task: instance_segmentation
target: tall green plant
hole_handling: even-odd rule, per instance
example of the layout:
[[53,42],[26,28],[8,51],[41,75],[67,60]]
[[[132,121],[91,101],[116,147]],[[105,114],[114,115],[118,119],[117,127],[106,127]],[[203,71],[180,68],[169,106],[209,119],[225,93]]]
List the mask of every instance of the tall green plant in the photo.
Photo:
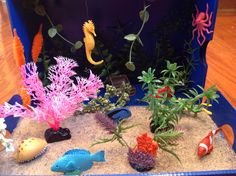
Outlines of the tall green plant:
[[175,97],[176,86],[185,86],[181,76],[182,74],[181,67],[175,63],[171,63],[167,61],[166,69],[162,70],[162,76],[159,80],[155,76],[155,69],[149,68],[147,72],[143,71],[141,76],[138,76],[139,82],[143,83],[143,88],[148,91],[145,95],[144,99],[148,104],[148,109],[153,113],[150,117],[151,122],[151,126],[152,132],[166,130],[170,129],[174,129],[175,126],[179,121],[184,111],[194,112],[196,114],[202,111],[205,106],[201,102],[202,97],[206,97],[208,104],[212,101],[217,101],[218,96],[216,93],[217,90],[215,86],[210,87],[209,89],[205,90],[202,87],[198,86],[202,92],[200,93],[195,89],[193,88],[187,92],[183,94],[186,98],[179,99]]

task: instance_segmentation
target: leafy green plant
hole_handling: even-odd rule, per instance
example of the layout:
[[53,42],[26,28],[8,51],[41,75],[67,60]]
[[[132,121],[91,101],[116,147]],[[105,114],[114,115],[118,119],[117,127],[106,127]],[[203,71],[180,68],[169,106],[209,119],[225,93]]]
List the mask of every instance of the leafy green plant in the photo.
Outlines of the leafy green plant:
[[140,37],[140,35],[143,29],[145,24],[149,19],[149,12],[147,10],[150,5],[146,6],[144,6],[144,9],[139,12],[140,19],[142,20],[142,25],[137,34],[132,33],[125,36],[124,39],[125,39],[132,42],[130,47],[129,56],[129,61],[125,64],[126,68],[130,70],[131,71],[135,71],[135,65],[132,61],[132,53],[133,47],[135,42],[138,41],[143,47],[143,43]]
[[125,147],[129,148],[129,145],[128,144],[123,137],[123,134],[127,132],[127,130],[132,128],[136,126],[138,125],[136,125],[124,126],[124,124],[125,120],[121,120],[123,121],[120,121],[117,125],[112,127],[114,129],[109,128],[110,137],[106,138],[102,138],[97,141],[90,146],[92,147],[99,144],[111,142],[116,141],[117,141],[123,146],[127,146]]
[[212,101],[217,101],[218,96],[216,93],[217,90],[215,86],[210,87],[209,89],[205,90],[199,86],[198,86],[202,92],[200,94],[194,87],[184,94],[187,98],[177,99],[174,94],[176,86],[185,86],[181,76],[182,74],[180,70],[182,68],[175,63],[170,63],[168,60],[166,68],[162,72],[162,76],[159,80],[155,76],[155,69],[149,68],[147,72],[143,71],[141,76],[138,77],[139,81],[143,83],[143,88],[148,91],[145,95],[144,100],[149,104],[148,109],[153,113],[150,117],[151,123],[150,122],[151,131],[154,132],[172,129],[174,129],[175,126],[179,121],[184,111],[194,112],[196,114],[202,111],[205,106],[200,102],[203,97],[207,98],[208,105]]
[[176,146],[177,144],[177,139],[179,139],[183,134],[183,132],[174,130],[169,130],[167,131],[159,132],[154,134],[154,139],[158,144],[158,145],[162,150],[167,152],[171,154],[175,157],[180,161],[179,157],[178,156],[174,151],[173,153],[173,148],[172,150],[171,146]]
[[[82,113],[91,113],[100,111],[103,112],[107,112],[113,109],[117,108],[124,107],[129,100],[130,100],[129,96],[131,88],[131,85],[129,84],[122,84],[121,88],[118,89],[113,86],[107,84],[106,87],[106,91],[103,97],[102,95],[101,95],[96,98],[92,99],[88,104],[84,105]],[[114,102],[111,101],[113,100],[110,100],[115,98],[116,96],[116,101]]]

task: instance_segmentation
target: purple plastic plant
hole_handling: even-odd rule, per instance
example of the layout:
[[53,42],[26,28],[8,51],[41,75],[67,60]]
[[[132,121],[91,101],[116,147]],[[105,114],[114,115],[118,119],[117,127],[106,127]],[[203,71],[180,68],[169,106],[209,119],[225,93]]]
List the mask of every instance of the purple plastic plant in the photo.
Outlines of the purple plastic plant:
[[154,156],[146,152],[138,151],[134,151],[131,149],[129,149],[128,154],[128,160],[131,166],[138,171],[140,171],[141,172],[150,170],[155,167],[156,161]]
[[[59,130],[61,121],[73,115],[76,110],[82,110],[83,106],[82,102],[91,98],[96,98],[98,89],[103,87],[102,81],[91,72],[89,78],[87,79],[76,76],[75,77],[76,73],[72,70],[79,65],[74,61],[75,60],[59,56],[61,57],[55,57],[57,64],[49,67],[48,72],[49,70],[48,79],[50,80],[51,84],[45,87],[44,88],[41,81],[38,76],[37,68],[36,64],[32,62],[25,65],[21,67],[21,73],[23,80],[24,85],[31,97],[31,100],[36,102],[36,107],[30,106],[27,108],[17,103],[13,105],[6,103],[0,108],[0,117],[5,117],[11,115],[17,117],[21,116],[47,122],[50,127],[55,131]],[[74,77],[77,83],[75,83],[70,77]]]
[[96,119],[99,124],[107,131],[108,131],[109,134],[111,134],[115,132],[117,126],[115,122],[113,120],[103,113],[96,113],[95,116]]

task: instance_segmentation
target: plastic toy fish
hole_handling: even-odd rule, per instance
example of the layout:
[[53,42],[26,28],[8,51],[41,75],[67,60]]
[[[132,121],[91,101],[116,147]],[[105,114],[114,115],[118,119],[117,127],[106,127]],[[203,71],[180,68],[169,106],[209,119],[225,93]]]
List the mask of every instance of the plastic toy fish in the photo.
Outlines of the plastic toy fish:
[[99,162],[104,162],[105,160],[104,155],[104,151],[100,151],[94,154],[92,154],[88,151],[83,149],[75,149],[67,151],[62,157],[61,157],[52,165],[51,170],[55,172],[63,172],[64,174],[68,174],[72,175],[73,174],[77,174],[77,175],[83,172],[84,171],[89,170],[93,165],[93,163],[94,161]]
[[116,108],[106,113],[107,116],[116,121],[120,121],[124,119],[129,118],[131,116],[131,112],[128,108],[122,107],[120,108]]
[[200,157],[200,158],[212,152],[213,148],[213,136],[219,132],[220,130],[221,132],[221,128],[217,128],[216,130],[212,130],[206,137],[201,140],[198,146],[198,157]]
[[93,60],[91,55],[92,53],[93,48],[94,50],[95,44],[94,36],[96,36],[94,23],[90,20],[87,21],[89,22],[85,22],[83,26],[83,31],[85,36],[83,40],[85,44],[85,48],[87,60],[92,64],[95,65],[99,65],[103,63],[103,60],[97,62]]

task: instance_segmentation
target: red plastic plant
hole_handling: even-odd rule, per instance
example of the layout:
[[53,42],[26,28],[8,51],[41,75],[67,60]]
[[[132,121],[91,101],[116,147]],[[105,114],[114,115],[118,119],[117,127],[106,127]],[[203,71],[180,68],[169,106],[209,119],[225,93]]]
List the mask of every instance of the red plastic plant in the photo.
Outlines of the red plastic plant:
[[147,135],[147,133],[143,134],[137,137],[137,144],[135,148],[134,149],[135,153],[137,151],[151,154],[154,158],[155,156],[156,158],[158,147],[157,141],[156,143],[152,138]]
[[166,92],[167,92],[167,97],[170,98],[172,97],[173,93],[170,87],[168,86],[166,86],[162,88],[157,90],[157,94],[156,94],[155,98],[164,98],[160,95],[162,94]]
[[[209,34],[213,33],[213,29],[212,31],[209,31],[208,27],[210,27],[212,23],[211,21],[212,19],[212,13],[213,15],[212,11],[209,16],[208,12],[209,8],[208,2],[206,5],[206,12],[200,12],[200,14],[198,8],[195,4],[196,11],[196,15],[195,17],[192,13],[193,22],[192,20],[192,26],[195,27],[192,32],[192,41],[194,38],[194,34],[197,30],[198,33],[197,40],[200,46],[202,46],[204,43],[206,39],[204,32],[207,32],[205,33]],[[200,41],[200,37],[204,38],[203,39],[202,42]]]

